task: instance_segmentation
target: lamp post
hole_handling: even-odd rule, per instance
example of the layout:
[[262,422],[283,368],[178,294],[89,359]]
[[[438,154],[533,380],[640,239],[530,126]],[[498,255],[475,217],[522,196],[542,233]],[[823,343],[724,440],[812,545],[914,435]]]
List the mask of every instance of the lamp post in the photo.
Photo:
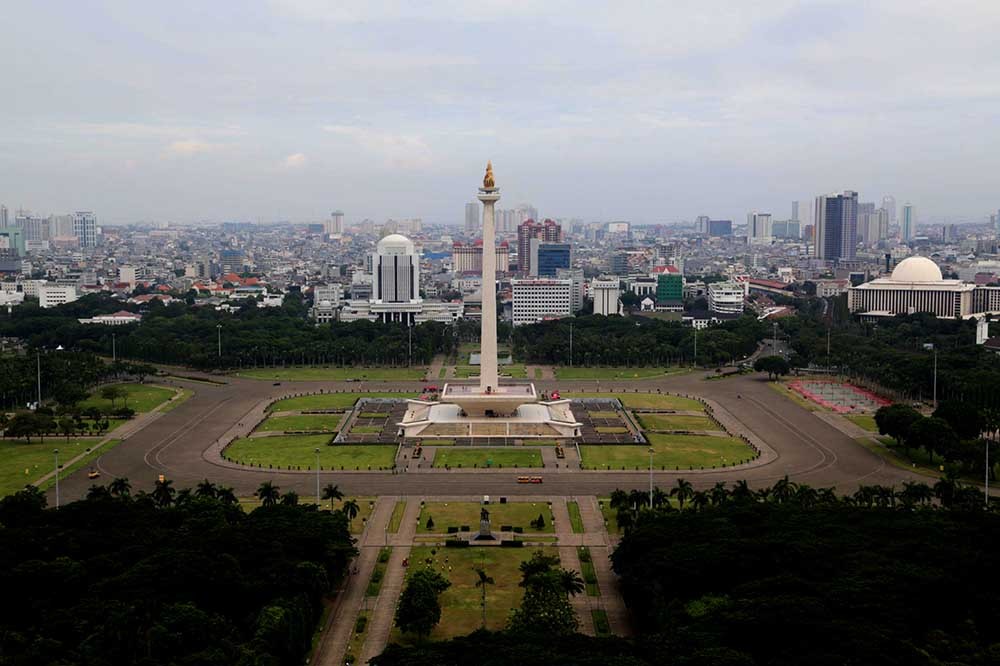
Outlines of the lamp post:
[[54,464],[55,479],[55,506],[57,510],[60,505],[59,471],[59,451],[57,447],[54,451],[55,465]]
[[221,328],[222,328],[221,324],[217,324],[217,355],[221,360]]
[[42,402],[41,381],[40,351],[40,350],[36,350],[36,365],[37,373],[36,371],[37,389],[37,397],[36,410],[40,407]]
[[569,339],[569,363],[570,367],[573,367],[573,322],[571,321],[569,325],[570,332]]
[[116,335],[113,331],[112,334],[112,345],[113,359],[113,363],[116,362],[117,358],[116,353]]
[[654,450],[651,446],[648,450],[649,456],[649,506],[652,511],[653,505],[653,458]]
[[316,475],[315,479],[316,487],[316,498],[317,506],[319,506],[321,501],[320,494],[320,468],[319,459],[320,449],[315,447],[316,465]]

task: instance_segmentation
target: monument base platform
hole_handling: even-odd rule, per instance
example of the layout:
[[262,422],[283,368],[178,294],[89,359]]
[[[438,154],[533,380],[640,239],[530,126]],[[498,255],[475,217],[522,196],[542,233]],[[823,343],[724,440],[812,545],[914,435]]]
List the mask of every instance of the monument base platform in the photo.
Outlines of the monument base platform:
[[397,423],[404,438],[472,438],[553,439],[578,437],[582,426],[573,416],[568,399],[519,405],[509,416],[469,416],[460,405],[452,403],[409,400],[402,422]]

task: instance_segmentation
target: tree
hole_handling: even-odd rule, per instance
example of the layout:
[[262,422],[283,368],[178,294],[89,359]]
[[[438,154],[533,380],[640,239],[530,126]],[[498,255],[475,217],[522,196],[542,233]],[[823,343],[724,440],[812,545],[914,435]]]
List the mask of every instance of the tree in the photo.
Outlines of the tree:
[[16,439],[24,438],[31,445],[31,437],[38,433],[38,420],[35,414],[28,412],[19,412],[11,418],[6,428],[6,434]]
[[341,510],[347,518],[349,524],[353,524],[353,519],[356,518],[360,510],[358,503],[353,499],[349,499],[343,503]]
[[111,401],[112,410],[113,408],[114,410],[116,401],[126,397],[126,391],[120,386],[116,385],[104,386],[100,391],[101,398]]
[[280,496],[280,489],[270,481],[266,481],[261,484],[255,494],[265,507],[272,506],[276,504]]
[[0,437],[5,436],[8,427],[10,422],[10,418],[6,412],[7,411],[0,410]]
[[928,453],[933,464],[935,451],[947,460],[952,458],[957,448],[959,441],[957,436],[949,424],[943,419],[935,417],[925,417],[914,422],[910,428],[909,441],[912,446],[924,448]]
[[569,596],[575,596],[585,591],[585,582],[577,571],[573,570],[561,569],[559,573],[559,578],[560,588]]
[[483,568],[473,568],[477,575],[475,586],[481,590],[482,629],[486,629],[486,613],[487,591],[487,586],[496,584],[494,579],[488,575]]
[[679,507],[682,511],[685,502],[693,495],[694,490],[692,484],[683,478],[677,480],[675,487],[671,489],[670,494],[671,497],[676,497],[678,501]]
[[511,614],[507,628],[514,633],[542,633],[552,635],[566,635],[574,633],[579,625],[575,612],[569,602],[569,595],[579,593],[583,588],[583,581],[575,571],[568,571],[558,567],[559,558],[545,555],[542,551],[536,551],[529,560],[521,563],[520,568],[522,575],[520,586],[526,588],[521,607]]
[[72,408],[87,399],[88,395],[87,391],[78,384],[71,382],[62,382],[54,389],[54,399],[61,405],[68,408]]
[[777,377],[787,375],[790,370],[790,365],[783,357],[774,355],[775,356],[767,356],[758,358],[754,364],[754,370],[767,372],[769,379],[776,379]]
[[330,508],[333,509],[333,500],[342,500],[344,496],[337,485],[332,484],[328,484],[323,488],[322,499],[330,501]]
[[176,491],[172,486],[172,480],[168,479],[158,479],[155,484],[153,492],[151,494],[153,500],[159,507],[167,507],[173,502]]
[[197,485],[194,492],[195,496],[203,498],[215,498],[217,491],[215,484],[205,479]]
[[945,420],[952,428],[960,439],[965,440],[978,438],[985,426],[983,417],[975,405],[969,402],[954,400],[946,400],[941,402],[932,416]]
[[910,428],[917,421],[922,418],[921,414],[910,406],[897,403],[879,408],[876,412],[874,418],[880,434],[887,435],[895,439],[904,450],[908,450],[909,442]]
[[239,501],[232,487],[218,487],[216,491],[216,499],[220,502],[227,505],[236,505]]
[[63,417],[58,422],[58,426],[61,432],[65,435],[67,443],[68,443],[70,435],[75,431],[75,423],[70,417]]
[[131,490],[131,485],[127,478],[121,477],[116,477],[109,485],[109,490],[112,496],[123,498],[130,496]]
[[441,608],[439,601],[439,595],[451,586],[450,582],[439,573],[431,569],[420,569],[412,574],[400,598],[396,613],[395,624],[402,632],[415,634],[421,638],[426,638],[440,620]]
[[281,496],[280,503],[283,505],[297,505],[299,502],[299,495],[295,491],[291,490],[286,492]]

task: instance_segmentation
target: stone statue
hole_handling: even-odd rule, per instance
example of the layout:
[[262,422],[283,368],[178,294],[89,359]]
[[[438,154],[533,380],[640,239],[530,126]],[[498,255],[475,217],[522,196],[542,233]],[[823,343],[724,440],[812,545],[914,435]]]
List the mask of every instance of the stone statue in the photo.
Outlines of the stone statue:
[[488,511],[485,507],[485,506],[481,508],[481,518],[480,516],[481,521],[489,521],[489,515],[490,515]]
[[495,184],[494,177],[492,169],[491,161],[488,162],[486,169],[486,173],[484,177],[483,185],[483,189],[495,189]]

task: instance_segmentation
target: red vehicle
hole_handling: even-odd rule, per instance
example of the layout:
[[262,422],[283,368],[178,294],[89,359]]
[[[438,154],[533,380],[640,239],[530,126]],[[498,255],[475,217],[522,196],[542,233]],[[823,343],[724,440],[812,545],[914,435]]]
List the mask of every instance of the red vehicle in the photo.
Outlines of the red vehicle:
[[428,386],[423,387],[423,392],[426,393],[435,393],[439,390],[437,386],[432,385],[428,385]]

